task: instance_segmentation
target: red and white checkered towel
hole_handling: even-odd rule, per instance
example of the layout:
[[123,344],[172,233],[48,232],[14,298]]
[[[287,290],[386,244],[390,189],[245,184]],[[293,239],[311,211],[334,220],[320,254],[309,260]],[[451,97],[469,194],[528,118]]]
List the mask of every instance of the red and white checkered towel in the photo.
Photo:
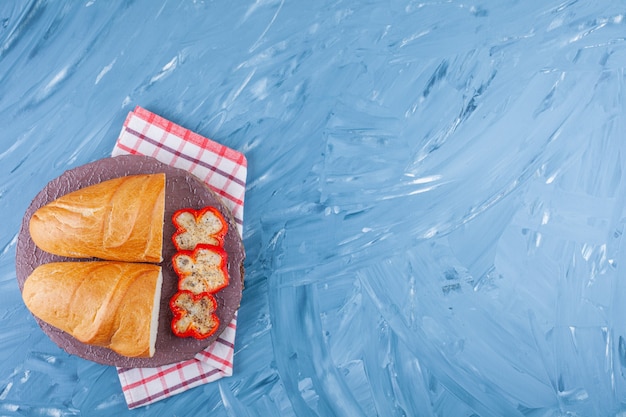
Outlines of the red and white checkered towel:
[[[221,197],[234,216],[240,235],[243,228],[243,215],[247,162],[244,155],[171,122],[140,107],[136,107],[127,117],[111,156],[127,154],[137,154],[150,156],[162,162],[178,168],[185,169],[201,179]],[[190,360],[174,364],[153,368],[117,368],[118,374],[127,404],[130,409],[146,405],[182,392],[194,387],[232,375],[236,320],[236,316],[227,328],[213,344]]]

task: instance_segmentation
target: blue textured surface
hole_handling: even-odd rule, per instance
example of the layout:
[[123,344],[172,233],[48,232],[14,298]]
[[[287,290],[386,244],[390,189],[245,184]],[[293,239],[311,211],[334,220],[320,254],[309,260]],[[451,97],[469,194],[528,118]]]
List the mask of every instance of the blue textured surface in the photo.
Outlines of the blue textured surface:
[[[626,416],[626,288],[624,239],[626,186],[625,153],[626,5],[623,1],[455,1],[162,1],[0,1],[0,270],[0,416],[212,415],[217,416]],[[51,179],[71,168],[109,155],[126,114],[137,104],[246,154],[249,164],[244,237],[248,254],[246,284],[239,319],[234,376],[137,410],[127,411],[115,370],[64,354],[40,331],[21,300],[14,273],[15,239],[23,213],[35,194]]]

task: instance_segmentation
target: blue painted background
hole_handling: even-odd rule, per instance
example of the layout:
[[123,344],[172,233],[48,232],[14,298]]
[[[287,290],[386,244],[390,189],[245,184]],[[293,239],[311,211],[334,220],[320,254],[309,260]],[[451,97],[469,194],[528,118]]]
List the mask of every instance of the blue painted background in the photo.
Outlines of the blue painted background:
[[[626,182],[626,1],[387,0],[129,1],[5,1],[0,9],[0,416],[212,415],[217,416],[626,416],[626,250],[624,246]],[[115,370],[67,355],[42,334],[21,300],[14,273],[15,241],[23,213],[35,194],[50,180],[70,168],[108,156],[127,113],[139,105],[246,154],[249,164],[245,213],[246,285],[239,317],[234,376],[138,410],[127,411]]]

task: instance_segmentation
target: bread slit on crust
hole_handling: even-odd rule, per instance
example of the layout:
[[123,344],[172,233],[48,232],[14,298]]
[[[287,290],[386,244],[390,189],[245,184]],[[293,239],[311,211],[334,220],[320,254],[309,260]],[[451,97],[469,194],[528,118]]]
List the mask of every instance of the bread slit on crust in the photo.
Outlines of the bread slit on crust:
[[29,230],[33,242],[42,250],[57,255],[74,258],[97,258],[116,261],[157,263],[162,261],[163,233],[165,198],[165,173],[133,175],[107,180],[64,195],[38,209],[30,219]]
[[154,355],[159,316],[162,275],[161,267],[153,264],[119,262],[111,261],[96,261],[92,262],[56,262],[39,265],[25,281],[22,294],[25,304],[32,313],[41,320],[71,335],[83,343],[109,348],[121,355],[129,357],[150,357]]

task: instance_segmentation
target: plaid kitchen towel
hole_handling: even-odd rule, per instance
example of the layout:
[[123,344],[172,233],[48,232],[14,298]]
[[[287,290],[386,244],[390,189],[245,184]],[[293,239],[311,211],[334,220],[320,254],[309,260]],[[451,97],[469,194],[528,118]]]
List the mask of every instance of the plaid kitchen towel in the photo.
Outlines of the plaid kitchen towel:
[[[134,154],[150,156],[162,162],[178,168],[185,169],[201,179],[215,192],[221,197],[234,216],[240,235],[243,229],[243,216],[245,185],[247,172],[247,162],[244,155],[171,122],[141,107],[136,107],[127,117],[111,156]],[[146,405],[182,392],[194,387],[232,375],[236,320],[236,316],[227,328],[213,344],[189,360],[169,365],[153,368],[117,368],[123,392],[129,409]]]

